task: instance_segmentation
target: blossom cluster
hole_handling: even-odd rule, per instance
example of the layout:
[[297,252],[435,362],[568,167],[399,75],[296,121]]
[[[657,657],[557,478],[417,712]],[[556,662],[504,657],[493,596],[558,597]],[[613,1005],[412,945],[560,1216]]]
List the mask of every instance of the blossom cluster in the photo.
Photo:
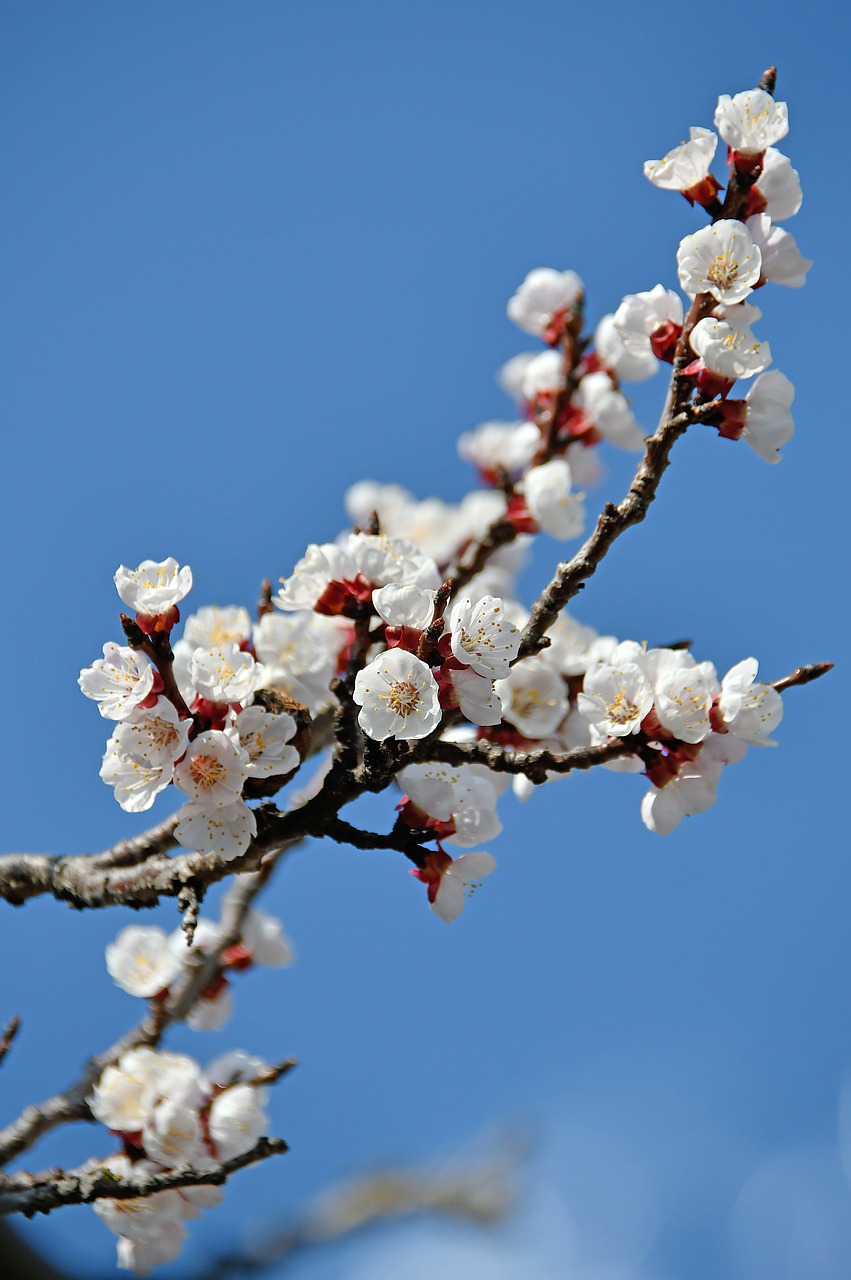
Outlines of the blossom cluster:
[[[105,645],[104,657],[80,675],[81,688],[116,725],[100,772],[128,811],[146,810],[169,784],[185,795],[175,834],[183,846],[235,859],[248,848],[257,826],[252,800],[274,792],[297,771],[305,754],[305,727],[347,691],[363,741],[406,744],[416,752],[394,778],[403,794],[398,822],[419,844],[413,873],[427,885],[430,906],[444,919],[455,919],[463,904],[463,888],[493,870],[493,857],[478,846],[500,833],[496,802],[508,783],[480,762],[451,768],[429,757],[429,743],[486,741],[518,758],[540,749],[559,754],[621,742],[606,767],[643,773],[651,784],[640,810],[647,828],[663,834],[713,802],[723,765],[740,760],[749,745],[768,745],[783,708],[778,692],[757,680],[757,661],[750,657],[723,676],[685,650],[653,648],[600,635],[563,614],[543,642],[523,646],[531,615],[520,601],[517,581],[531,537],[542,531],[562,540],[579,537],[585,525],[583,493],[599,476],[601,445],[642,451],[645,437],[621,388],[675,362],[681,403],[693,422],[710,424],[726,439],[743,439],[770,462],[792,435],[792,383],[769,365],[770,348],[750,331],[759,314],[750,297],[768,282],[800,286],[810,265],[778,223],[796,213],[802,200],[798,175],[776,145],[788,131],[787,109],[762,88],[719,98],[713,130],[693,127],[689,140],[644,169],[654,186],[680,192],[712,220],[682,240],[675,258],[682,295],[662,285],[629,295],[586,336],[584,286],[576,271],[536,268],[507,302],[509,319],[544,346],[510,359],[500,378],[517,405],[517,420],[487,422],[460,437],[459,451],[476,469],[482,486],[454,506],[435,498],[419,500],[399,486],[362,481],[347,493],[347,509],[355,525],[333,541],[311,544],[253,622],[241,607],[199,609],[172,648],[170,637],[192,574],[172,559],[118,570],[115,585],[136,619],[123,619],[128,645]],[[516,768],[512,789],[525,800],[540,780]],[[727,147],[726,187],[712,171],[719,134]],[[737,380],[755,378],[745,398],[730,395]],[[444,846],[470,850],[453,859]]]
[[[206,608],[187,619],[183,635],[172,648],[170,635],[180,616],[178,606],[192,586],[191,570],[170,558],[162,562],[146,561],[132,571],[121,565],[114,576],[119,596],[135,613],[135,619],[121,615],[129,645],[104,644],[103,656],[79,674],[82,693],[97,702],[102,717],[118,722],[108,742],[100,773],[123,809],[134,813],[148,810],[162,791],[172,784],[188,801],[179,812],[176,837],[184,847],[235,858],[244,853],[256,831],[256,817],[245,797],[276,789],[299,768],[298,721],[284,705],[307,712],[303,703],[262,697],[272,680],[280,693],[287,693],[282,667],[289,663],[294,672],[293,683],[314,705],[321,700],[325,658],[306,631],[280,634],[262,620],[253,631],[247,610]],[[268,661],[259,660],[257,646]]]
[[[183,927],[168,934],[159,926],[134,924],[125,927],[106,949],[106,969],[118,987],[134,996],[157,1000],[166,999],[178,978],[185,974],[188,967],[222,948],[222,930],[218,922],[199,916],[194,928],[192,943],[188,945]],[[246,971],[257,965],[276,968],[290,965],[294,959],[294,950],[279,921],[269,914],[254,909],[247,912],[241,924],[239,940],[221,950],[215,974],[187,1015],[187,1024],[195,1030],[216,1030],[225,1024],[232,1012],[229,974]]]
[[[727,439],[744,439],[764,460],[775,463],[795,430],[790,410],[794,394],[792,383],[779,370],[766,371],[771,362],[770,344],[755,337],[752,327],[763,315],[749,298],[768,282],[800,288],[812,263],[801,255],[793,234],[777,225],[797,214],[803,200],[799,176],[788,158],[773,145],[788,133],[788,110],[761,88],[720,96],[713,123],[727,147],[728,184],[737,183],[745,192],[733,217],[727,215],[717,196],[723,184],[710,172],[718,141],[715,131],[692,127],[689,138],[658,161],[645,162],[644,173],[657,188],[680,191],[690,203],[702,206],[712,215],[712,222],[682,240],[677,255],[679,285],[690,299],[709,299],[711,304],[689,331],[688,341],[695,358],[683,371],[696,382],[698,397],[706,401],[718,398],[714,412],[705,418]],[[614,316],[614,325],[630,352],[652,352],[664,359],[671,359],[683,327],[683,307],[678,295],[659,284],[649,291],[626,296]],[[745,398],[729,398],[736,380],[756,378]]]
[[[266,1089],[259,1082],[271,1072],[267,1063],[242,1051],[232,1051],[216,1059],[205,1069],[187,1055],[139,1047],[126,1052],[117,1062],[104,1070],[88,1101],[92,1114],[121,1140],[121,1151],[92,1165],[108,1171],[117,1182],[128,1176],[154,1177],[178,1168],[205,1171],[252,1150],[267,1130]],[[97,1199],[93,1208],[105,1225],[118,1236],[118,1266],[145,1277],[153,1267],[177,1258],[187,1234],[183,1222],[218,1204],[222,1195],[216,1186],[197,1185],[120,1199]]]
[[[174,833],[181,846],[232,862],[248,852],[258,829],[256,803],[287,785],[310,754],[315,721],[333,711],[335,741],[307,787],[280,800],[288,819],[345,764],[356,785],[330,792],[327,827],[304,825],[295,835],[356,832],[364,847],[393,847],[406,855],[434,913],[446,923],[459,917],[467,897],[497,865],[486,848],[503,830],[497,807],[509,790],[524,802],[542,782],[563,780],[579,762],[646,778],[640,816],[649,831],[664,835],[713,804],[725,765],[741,762],[749,747],[771,746],[784,709],[778,688],[759,680],[757,659],[746,657],[724,675],[683,647],[657,647],[600,633],[561,610],[524,607],[517,581],[536,534],[570,542],[586,530],[585,491],[599,480],[605,446],[644,454],[626,504],[648,474],[665,429],[707,424],[727,440],[743,440],[770,463],[792,436],[793,385],[771,363],[770,345],[752,332],[761,315],[752,296],[769,282],[800,288],[810,265],[781,223],[797,213],[802,199],[798,174],[776,146],[788,132],[788,110],[763,87],[719,98],[712,129],[692,127],[688,141],[643,168],[651,184],[680,193],[710,221],[682,239],[675,258],[680,293],[662,284],[626,296],[586,334],[584,284],[575,271],[541,267],[529,272],[507,303],[508,318],[543,346],[511,358],[498,375],[514,406],[512,419],[486,422],[460,436],[459,454],[475,468],[480,485],[457,503],[418,498],[400,486],[363,480],[345,496],[352,525],[332,541],[310,544],[275,593],[267,582],[256,620],[242,606],[202,607],[175,633],[193,573],[170,557],[115,572],[125,644],[107,642],[102,657],[80,673],[79,686],[113,725],[100,772],[126,812],[146,812],[169,786],[182,795]],[[207,1169],[250,1151],[266,1128],[263,1086],[275,1073],[243,1052],[228,1053],[203,1071],[192,1058],[141,1046],[104,1070],[89,1100],[92,1114],[120,1138],[121,1152],[104,1163],[115,1178],[182,1168]],[[107,970],[120,988],[163,1009],[181,981],[215,954],[214,972],[186,1016],[194,1030],[218,1029],[230,1015],[231,975],[254,966],[290,964],[293,951],[276,919],[254,910],[244,913],[237,943],[214,920],[197,919],[191,947],[182,932],[131,924],[106,949]],[[178,1255],[186,1220],[217,1200],[218,1191],[196,1187],[97,1203],[97,1213],[119,1237],[119,1263],[140,1275]],[[675,367],[663,423],[648,446],[622,387],[649,378],[665,365]],[[336,818],[341,803],[394,783],[398,790],[393,832],[374,836]],[[621,510],[609,503],[592,537],[556,575],[597,554],[595,537]],[[724,181],[712,171],[719,136],[727,148]],[[737,381],[751,379],[746,395],[732,394]]]

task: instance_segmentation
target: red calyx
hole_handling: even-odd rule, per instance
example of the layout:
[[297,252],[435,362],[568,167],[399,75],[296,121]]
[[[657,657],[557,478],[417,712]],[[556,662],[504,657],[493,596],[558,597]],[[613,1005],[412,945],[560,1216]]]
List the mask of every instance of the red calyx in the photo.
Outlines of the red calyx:
[[354,580],[331,581],[313,607],[315,611],[326,616],[341,615],[351,617],[359,616],[361,611],[359,605],[371,600],[373,585],[359,572]]
[[392,627],[388,625],[385,628],[385,638],[389,649],[397,647],[416,654],[423,633],[415,628],[405,627]]
[[222,953],[221,960],[222,966],[237,971],[243,971],[251,967],[254,962],[253,954],[245,944],[240,942],[228,948]]
[[712,424],[717,426],[719,436],[726,439],[737,440],[741,438],[747,415],[747,402],[743,400],[723,400],[718,407],[720,422]]
[[682,195],[691,205],[698,204],[714,213],[718,204],[717,195],[722,186],[712,174],[708,174],[705,178],[690,188],[682,191]]
[[739,217],[744,221],[751,217],[759,214],[763,212],[767,209],[767,201],[757,186],[753,186],[748,193],[740,211]]
[[651,348],[655,356],[659,359],[672,364],[674,360],[677,346],[682,332],[682,327],[669,320],[655,330],[650,336]]
[[565,307],[553,313],[549,322],[542,335],[543,339],[549,346],[554,347],[558,345],[561,340],[565,327],[565,323],[568,312]]
[[452,858],[441,850],[427,852],[424,858],[423,866],[411,869],[410,874],[426,885],[428,892],[428,899],[431,904],[435,901],[442,877],[452,862]]
[[168,610],[160,614],[137,613],[136,622],[140,630],[146,635],[165,632],[169,633],[180,619],[179,608],[175,605]]
[[757,181],[762,171],[764,152],[742,152],[733,150],[728,147],[728,163],[733,164],[737,172],[742,175],[751,178],[753,182]]
[[530,513],[523,495],[515,494],[509,499],[506,514],[506,518],[512,525],[517,533],[534,533],[539,531],[539,526]]
[[683,374],[694,378],[699,389],[707,399],[712,399],[726,396],[734,384],[735,379],[724,378],[709,371],[701,359],[696,359],[683,369]]

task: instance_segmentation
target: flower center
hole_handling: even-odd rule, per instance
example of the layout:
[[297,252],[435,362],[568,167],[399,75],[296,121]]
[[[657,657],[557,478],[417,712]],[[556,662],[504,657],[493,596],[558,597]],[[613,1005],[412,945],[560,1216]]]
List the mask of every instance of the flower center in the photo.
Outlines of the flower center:
[[196,785],[205,790],[209,790],[226,777],[226,769],[216,756],[208,755],[196,755],[192,760],[189,767],[189,771]]
[[623,687],[614,697],[607,707],[608,718],[612,723],[624,726],[637,715],[637,704],[631,701],[627,696]]
[[739,265],[735,258],[726,252],[717,255],[710,264],[707,274],[708,280],[723,290],[731,287],[737,279],[739,271]]
[[421,704],[420,694],[416,686],[409,681],[402,680],[393,683],[387,696],[390,708],[397,714],[405,717],[418,709]]

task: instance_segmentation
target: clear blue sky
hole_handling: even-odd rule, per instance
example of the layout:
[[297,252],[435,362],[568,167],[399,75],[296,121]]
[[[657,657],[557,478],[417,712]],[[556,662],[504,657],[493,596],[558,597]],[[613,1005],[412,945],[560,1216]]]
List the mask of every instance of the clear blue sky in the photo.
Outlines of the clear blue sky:
[[[578,603],[576,614],[601,630],[661,643],[686,635],[723,670],[753,652],[770,679],[805,661],[847,658],[847,230],[847,21],[818,6],[462,2],[116,4],[7,1],[0,6],[0,96],[5,178],[0,208],[3,379],[6,715],[3,733],[4,847],[70,852],[100,849],[144,825],[121,812],[97,775],[106,727],[76,688],[76,675],[116,633],[115,566],[172,554],[195,569],[194,603],[253,603],[261,577],[285,575],[306,545],[340,529],[344,487],[366,476],[457,499],[468,483],[454,440],[482,420],[510,415],[493,371],[527,342],[505,319],[505,300],[531,267],[574,267],[585,279],[592,316],[613,308],[624,293],[675,282],[675,246],[701,223],[684,202],[645,183],[640,166],[710,120],[718,93],[746,89],[774,61],[793,126],[783,147],[801,173],[806,202],[790,228],[814,265],[806,290],[766,289],[761,334],[796,387],[797,436],[776,469],[707,433],[684,441],[651,519],[624,539]],[[845,833],[847,669],[789,696],[778,750],[756,752],[724,777],[718,806],[661,841],[640,826],[640,779],[580,776],[505,810],[498,871],[457,926],[443,927],[394,856],[315,847],[294,857],[269,896],[300,949],[296,968],[243,983],[234,1022],[213,1037],[176,1034],[172,1043],[206,1060],[231,1044],[303,1064],[276,1092],[275,1123],[293,1154],[230,1184],[226,1206],[202,1223],[174,1276],[248,1229],[290,1213],[331,1179],[375,1161],[439,1157],[497,1120],[529,1120],[541,1135],[524,1210],[494,1245],[460,1230],[432,1229],[347,1251],[295,1273],[309,1277],[581,1280],[840,1279],[851,1271],[851,1189],[844,1176],[838,1125],[840,1092],[851,1071],[851,877]],[[0,921],[0,1020],[19,1012],[26,1025],[2,1072],[2,1119],[70,1080],[82,1056],[106,1045],[138,1011],[105,975],[102,947],[131,916],[115,911],[82,916],[40,901]],[[86,1276],[109,1269],[114,1241],[87,1208],[28,1226],[34,1240]],[[88,1126],[42,1144],[38,1165],[76,1161],[110,1144]],[[663,394],[660,378],[636,392],[636,411],[652,426]],[[615,458],[598,500],[622,493],[629,465]],[[545,555],[528,582],[545,580]]]

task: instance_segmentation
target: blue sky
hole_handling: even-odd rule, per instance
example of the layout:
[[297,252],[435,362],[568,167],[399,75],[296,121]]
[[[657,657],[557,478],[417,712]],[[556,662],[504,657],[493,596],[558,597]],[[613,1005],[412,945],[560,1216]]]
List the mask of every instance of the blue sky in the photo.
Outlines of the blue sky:
[[[454,453],[459,432],[511,412],[493,373],[528,342],[505,318],[505,300],[533,266],[573,267],[585,279],[591,317],[612,309],[624,293],[675,282],[675,247],[700,221],[682,200],[651,188],[640,169],[712,116],[717,94],[747,88],[774,61],[793,127],[783,146],[803,178],[805,206],[790,228],[815,265],[805,290],[766,289],[760,331],[796,388],[797,435],[776,469],[708,432],[684,440],[650,520],[626,536],[578,601],[575,614],[602,631],[662,643],[685,635],[722,670],[753,652],[768,679],[817,658],[841,663],[825,682],[789,693],[777,751],[754,751],[724,778],[717,808],[658,840],[638,820],[641,780],[607,775],[575,778],[505,810],[497,871],[456,926],[443,927],[394,856],[315,846],[294,856],[267,898],[297,942],[298,965],[242,983],[234,1022],[209,1038],[178,1032],[172,1042],[206,1060],[232,1044],[303,1063],[276,1091],[275,1127],[293,1146],[280,1165],[242,1174],[171,1275],[297,1207],[331,1179],[381,1160],[440,1159],[486,1127],[520,1119],[540,1135],[522,1212],[490,1243],[457,1228],[419,1229],[305,1264],[299,1274],[368,1280],[423,1275],[641,1280],[846,1276],[851,1265],[851,1202],[838,1108],[851,1067],[851,876],[845,847],[848,451],[844,387],[848,178],[845,164],[847,19],[786,4],[655,5],[322,3],[65,3],[0,4],[0,112],[6,180],[0,201],[6,614],[2,667],[10,681],[3,738],[4,847],[69,852],[99,849],[145,825],[120,811],[97,776],[105,726],[76,688],[76,675],[116,633],[115,566],[172,554],[195,569],[194,603],[253,603],[261,577],[286,575],[308,542],[335,536],[347,484],[366,476],[457,499],[472,480]],[[1,1074],[3,1118],[65,1083],[83,1057],[118,1035],[138,1010],[106,977],[102,950],[130,913],[77,914],[42,901],[1,915],[0,1020],[19,1012],[26,1025]],[[113,1239],[81,1208],[26,1227],[35,1241],[84,1275],[109,1268]],[[67,1163],[108,1147],[87,1126],[42,1144],[38,1164]],[[635,391],[635,411],[651,427],[664,392],[659,378]],[[630,463],[614,457],[597,502],[624,492]],[[549,543],[529,571],[528,590],[545,581],[556,551]],[[370,821],[388,823],[385,802],[372,801]]]

